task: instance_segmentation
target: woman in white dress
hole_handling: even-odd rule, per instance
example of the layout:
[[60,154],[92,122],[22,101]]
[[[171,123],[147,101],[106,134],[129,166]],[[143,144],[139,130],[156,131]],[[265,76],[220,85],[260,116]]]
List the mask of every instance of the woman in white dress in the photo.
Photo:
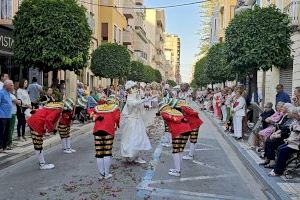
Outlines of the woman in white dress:
[[134,161],[141,164],[146,163],[143,159],[139,157],[139,152],[143,150],[150,150],[151,146],[142,117],[144,110],[144,102],[139,95],[136,83],[132,81],[128,81],[125,86],[125,88],[128,93],[127,100],[121,115],[120,131],[122,135],[121,140],[121,156]]

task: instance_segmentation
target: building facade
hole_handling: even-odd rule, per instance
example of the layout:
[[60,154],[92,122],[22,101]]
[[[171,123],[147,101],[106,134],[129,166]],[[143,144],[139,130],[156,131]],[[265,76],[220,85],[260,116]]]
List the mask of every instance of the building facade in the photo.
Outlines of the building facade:
[[166,80],[166,73],[168,70],[167,66],[168,64],[165,55],[164,48],[165,36],[164,38],[165,28],[165,17],[164,10],[156,9],[147,9],[146,12],[145,22],[146,24],[146,30],[149,43],[149,52],[148,61],[150,65],[151,66],[155,69],[159,70],[164,80]]
[[169,61],[171,68],[172,69],[168,70],[170,72],[169,79],[172,80],[177,81],[175,82],[179,83],[181,82],[180,73],[180,39],[177,35],[165,34],[165,37],[164,50],[167,61]]

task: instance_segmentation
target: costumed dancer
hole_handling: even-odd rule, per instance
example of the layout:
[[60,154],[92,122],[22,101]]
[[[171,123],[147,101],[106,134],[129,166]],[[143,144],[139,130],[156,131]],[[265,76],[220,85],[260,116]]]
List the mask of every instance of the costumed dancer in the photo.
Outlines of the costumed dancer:
[[[165,132],[164,133],[164,142],[162,142],[162,146],[165,147],[172,147],[172,136],[170,132],[169,133],[169,128],[166,122],[164,121]],[[163,102],[167,104],[170,104],[172,101],[172,99],[163,98],[162,102],[161,103]]]
[[112,155],[113,142],[116,129],[119,127],[120,117],[120,110],[118,104],[118,100],[111,96],[111,97],[107,98],[106,103],[101,105],[97,105],[95,108],[94,115],[95,123],[93,132],[95,141],[95,145],[96,155],[95,155],[97,162],[98,170],[100,174],[100,179],[108,179],[112,177],[112,175],[110,172],[111,159]]
[[134,161],[138,163],[143,164],[147,162],[139,156],[139,152],[145,150],[151,150],[151,145],[149,139],[146,132],[146,128],[144,122],[142,118],[142,114],[144,113],[144,108],[143,104],[144,102],[139,95],[136,83],[132,81],[128,81],[125,86],[125,88],[128,94],[126,103],[123,109],[121,116],[121,122],[120,131],[122,135],[121,142],[121,156]]
[[64,101],[64,107],[62,112],[62,116],[59,121],[58,128],[58,132],[59,132],[63,148],[63,152],[68,154],[76,152],[77,151],[71,148],[70,135],[71,124],[73,119],[75,109],[74,108],[75,105],[72,99],[68,98]]
[[188,105],[185,101],[174,99],[171,104],[171,107],[176,107],[174,108],[181,112],[188,121],[189,124],[192,130],[189,138],[190,144],[189,152],[188,155],[184,156],[183,155],[183,159],[188,160],[192,160],[194,156],[195,149],[198,138],[199,129],[203,122],[200,118],[199,115],[199,113],[194,110],[190,107]]
[[173,150],[172,154],[175,168],[169,170],[168,174],[172,176],[177,176],[177,177],[181,176],[181,166],[183,153],[184,149],[189,137],[190,133],[192,130],[187,120],[182,113],[177,110],[172,108],[167,104],[164,102],[160,102],[160,104],[159,113],[167,124],[169,128],[169,130],[172,135],[172,140]]
[[55,133],[56,131],[56,125],[59,120],[59,117],[60,119],[64,104],[60,102],[53,102],[47,104],[42,108],[38,110],[34,111],[32,111],[32,115],[27,119],[27,123],[31,130],[31,134],[35,151],[39,162],[40,169],[51,169],[55,167],[54,164],[49,164],[45,162],[43,151],[43,136],[44,136],[46,132],[51,133],[51,132]]

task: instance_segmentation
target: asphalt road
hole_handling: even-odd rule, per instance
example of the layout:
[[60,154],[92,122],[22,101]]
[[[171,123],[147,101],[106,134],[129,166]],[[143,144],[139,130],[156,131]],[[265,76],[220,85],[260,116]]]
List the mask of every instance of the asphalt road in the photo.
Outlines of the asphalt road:
[[181,178],[172,177],[167,174],[169,168],[173,167],[171,148],[165,148],[160,145],[161,138],[163,134],[163,125],[161,120],[155,117],[155,111],[147,111],[144,119],[148,127],[148,133],[153,146],[151,151],[143,152],[142,157],[149,162],[144,165],[140,165],[129,163],[122,159],[120,155],[120,133],[117,134],[114,145],[114,156],[112,167],[113,178],[109,180],[99,181],[94,153],[93,137],[91,131],[72,139],[72,147],[78,151],[73,154],[63,154],[59,145],[46,151],[45,156],[47,161],[56,165],[56,169],[40,171],[35,157],[31,157],[5,169],[0,171],[0,200],[25,200],[44,199],[55,200],[100,199],[107,200],[122,199],[126,200],[141,199],[168,199],[172,200],[193,199],[236,199],[240,200],[255,199],[267,199],[263,192],[264,188],[255,180],[236,155],[210,122],[203,116],[205,123],[201,128],[194,161],[184,161]]

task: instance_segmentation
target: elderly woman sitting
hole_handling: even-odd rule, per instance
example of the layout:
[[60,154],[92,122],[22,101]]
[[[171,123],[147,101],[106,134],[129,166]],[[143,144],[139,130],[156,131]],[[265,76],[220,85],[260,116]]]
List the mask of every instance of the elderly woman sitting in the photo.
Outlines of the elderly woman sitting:
[[297,118],[298,114],[298,109],[295,107],[289,107],[287,115],[284,116],[276,126],[275,124],[275,129],[271,136],[266,140],[265,147],[265,158],[266,156],[265,162],[261,163],[261,165],[264,165],[266,169],[267,168],[273,168],[275,164],[275,153],[277,149],[280,145],[284,144],[284,139],[288,138],[290,134],[292,126],[297,124],[298,122]]
[[298,120],[298,124],[293,126],[292,129],[292,131],[290,135],[286,140],[286,144],[281,145],[278,149],[277,160],[273,170],[269,173],[269,176],[277,176],[282,175],[286,167],[286,163],[291,156],[295,153],[299,152],[300,140],[300,126],[299,122],[300,118],[300,108],[298,107],[297,106],[298,111],[297,120]]
[[259,136],[262,141],[266,141],[267,138],[273,133],[274,129],[275,129],[274,124],[279,122],[282,118],[287,112],[288,108],[292,106],[292,104],[286,103],[278,102],[276,106],[276,111],[272,116],[267,118],[267,119],[264,121],[270,125],[268,127],[264,129],[259,132]]

